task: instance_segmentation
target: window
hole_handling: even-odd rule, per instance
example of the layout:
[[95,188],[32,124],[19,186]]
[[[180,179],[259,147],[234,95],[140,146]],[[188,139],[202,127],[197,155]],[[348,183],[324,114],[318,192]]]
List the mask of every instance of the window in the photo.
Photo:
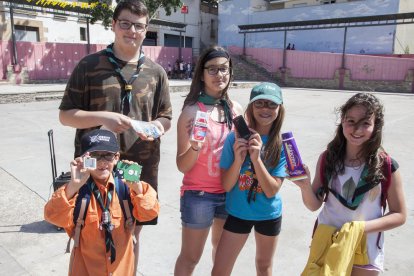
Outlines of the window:
[[17,41],[37,42],[39,42],[40,41],[39,36],[39,28],[35,27],[19,25],[15,25],[15,36]]
[[82,27],[80,27],[80,40],[82,41],[86,41],[87,39],[86,28]]

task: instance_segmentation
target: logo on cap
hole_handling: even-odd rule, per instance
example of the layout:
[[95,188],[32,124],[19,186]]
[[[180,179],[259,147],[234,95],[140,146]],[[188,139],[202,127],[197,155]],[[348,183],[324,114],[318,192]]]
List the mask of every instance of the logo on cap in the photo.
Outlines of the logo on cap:
[[90,145],[94,143],[99,143],[101,141],[108,142],[110,141],[110,137],[108,136],[103,136],[98,134],[94,136],[90,136],[90,143],[89,143]]

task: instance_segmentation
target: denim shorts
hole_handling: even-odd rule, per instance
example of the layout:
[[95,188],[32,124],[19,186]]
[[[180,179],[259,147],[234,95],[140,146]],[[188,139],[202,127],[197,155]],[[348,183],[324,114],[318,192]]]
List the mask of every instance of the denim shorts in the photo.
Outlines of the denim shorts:
[[194,229],[202,229],[207,228],[211,226],[214,218],[225,219],[227,218],[227,213],[225,210],[225,193],[220,193],[218,194],[205,192],[203,191],[189,190],[185,191],[180,200],[180,210],[181,214],[182,226]]

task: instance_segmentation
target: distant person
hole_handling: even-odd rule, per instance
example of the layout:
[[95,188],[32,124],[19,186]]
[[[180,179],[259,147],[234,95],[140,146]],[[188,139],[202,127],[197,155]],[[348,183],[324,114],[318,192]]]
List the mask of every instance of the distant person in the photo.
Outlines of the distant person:
[[[126,196],[130,198],[133,208],[130,212],[137,219],[141,221],[149,221],[157,217],[159,209],[156,191],[144,181],[132,182],[121,180],[113,172],[120,158],[119,147],[116,137],[111,131],[98,129],[85,133],[81,140],[81,156],[76,158],[70,163],[71,171],[71,180],[54,192],[51,199],[46,203],[44,211],[45,220],[64,229],[75,241],[75,245],[72,250],[69,267],[69,275],[133,275],[134,265],[133,225],[126,225],[127,218],[123,216],[120,197],[117,193],[116,185],[124,185],[128,192]],[[96,158],[96,168],[84,168],[84,157]],[[84,203],[85,215],[83,215],[81,204],[87,193],[91,197],[88,206]],[[78,206],[78,219],[83,219],[83,225],[77,225],[74,216],[76,212]],[[124,161],[130,164],[133,162]]]
[[187,79],[191,79],[191,64],[189,61],[186,65],[186,77]]
[[[81,156],[80,139],[83,134],[92,129],[103,127],[119,134],[120,149],[121,159],[131,160],[143,166],[140,180],[147,181],[156,191],[158,186],[158,167],[160,160],[160,138],[154,138],[142,132],[136,132],[131,126],[132,119],[142,121],[149,122],[158,128],[160,133],[164,133],[170,128],[172,116],[172,109],[170,100],[168,78],[164,68],[145,57],[141,47],[146,35],[149,18],[148,8],[140,1],[136,0],[120,1],[113,12],[112,29],[115,35],[114,42],[105,49],[85,57],[80,61],[73,71],[67,85],[60,107],[59,117],[62,124],[76,128],[75,145],[75,157]],[[139,241],[139,234],[143,225],[157,225],[157,218],[148,222],[138,222],[135,231],[136,240]],[[138,243],[136,243],[135,252],[138,261]]]
[[288,43],[288,45],[286,49],[287,50],[291,50],[291,43]]
[[[382,146],[382,131],[384,123],[383,105],[372,93],[360,93],[353,95],[339,110],[341,122],[337,127],[335,136],[327,146],[326,151],[320,155],[317,163],[315,176],[311,184],[309,170],[308,179],[294,181],[300,188],[304,204],[310,211],[315,211],[322,207],[317,220],[317,227],[313,237],[308,263],[302,275],[308,275],[311,270],[316,275],[321,275],[326,268],[334,275],[346,275],[362,275],[377,276],[384,268],[384,231],[395,228],[405,223],[407,214],[402,181],[398,163],[386,153]],[[315,270],[315,262],[319,262],[320,272]],[[388,204],[388,212],[384,212]],[[341,257],[341,253],[346,254]]]
[[281,129],[284,119],[285,111],[280,87],[273,83],[262,83],[253,87],[250,96],[250,101],[245,113],[248,125],[252,133],[248,140],[241,137],[237,131],[229,134],[225,142],[219,166],[222,170],[222,186],[227,191],[226,200],[226,209],[229,214],[225,223],[223,232],[218,245],[212,275],[219,276],[231,275],[233,267],[240,252],[244,246],[253,227],[256,244],[256,259],[251,261],[256,264],[256,275],[272,275],[272,269],[274,257],[282,222],[282,202],[279,192],[286,174],[285,169],[286,161],[282,146]]
[[291,50],[295,50],[295,44],[293,44]]
[[179,69],[180,79],[183,79],[185,74],[184,62],[181,60],[179,63]]
[[[238,103],[229,99],[228,91],[233,74],[232,61],[227,51],[221,47],[216,46],[207,49],[199,58],[192,81],[190,91],[185,100],[177,125],[177,155],[176,159],[178,170],[184,174],[181,190],[180,207],[182,225],[181,250],[175,265],[174,275],[191,275],[199,261],[211,228],[211,235],[213,251],[212,256],[213,260],[227,214],[225,210],[225,191],[222,186],[221,181],[219,164],[222,150],[226,136],[232,129],[232,120],[235,115],[241,114],[242,108]],[[209,112],[208,126],[204,142],[198,142],[191,139],[192,127],[197,111]]]
[[171,78],[172,76],[172,67],[170,63],[168,62],[167,70],[167,74],[168,78]]

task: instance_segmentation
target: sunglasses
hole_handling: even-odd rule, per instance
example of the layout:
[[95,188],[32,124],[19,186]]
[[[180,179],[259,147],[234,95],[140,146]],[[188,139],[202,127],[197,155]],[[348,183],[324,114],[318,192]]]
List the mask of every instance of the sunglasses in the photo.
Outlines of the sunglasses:
[[102,153],[100,154],[96,152],[91,152],[90,155],[91,158],[95,158],[98,162],[99,161],[103,159],[106,161],[113,161],[116,155],[116,153],[109,153],[111,152],[106,153]]
[[230,67],[204,67],[205,70],[207,70],[207,73],[212,76],[214,76],[218,74],[219,71],[224,77],[230,73]]
[[125,20],[120,20],[118,19],[117,21],[121,29],[125,30],[129,30],[133,25],[136,32],[143,32],[146,30],[147,26],[147,24],[139,23],[133,23],[129,21]]
[[257,100],[253,102],[253,106],[260,109],[265,107],[269,109],[277,109],[279,105],[271,101],[261,100]]

